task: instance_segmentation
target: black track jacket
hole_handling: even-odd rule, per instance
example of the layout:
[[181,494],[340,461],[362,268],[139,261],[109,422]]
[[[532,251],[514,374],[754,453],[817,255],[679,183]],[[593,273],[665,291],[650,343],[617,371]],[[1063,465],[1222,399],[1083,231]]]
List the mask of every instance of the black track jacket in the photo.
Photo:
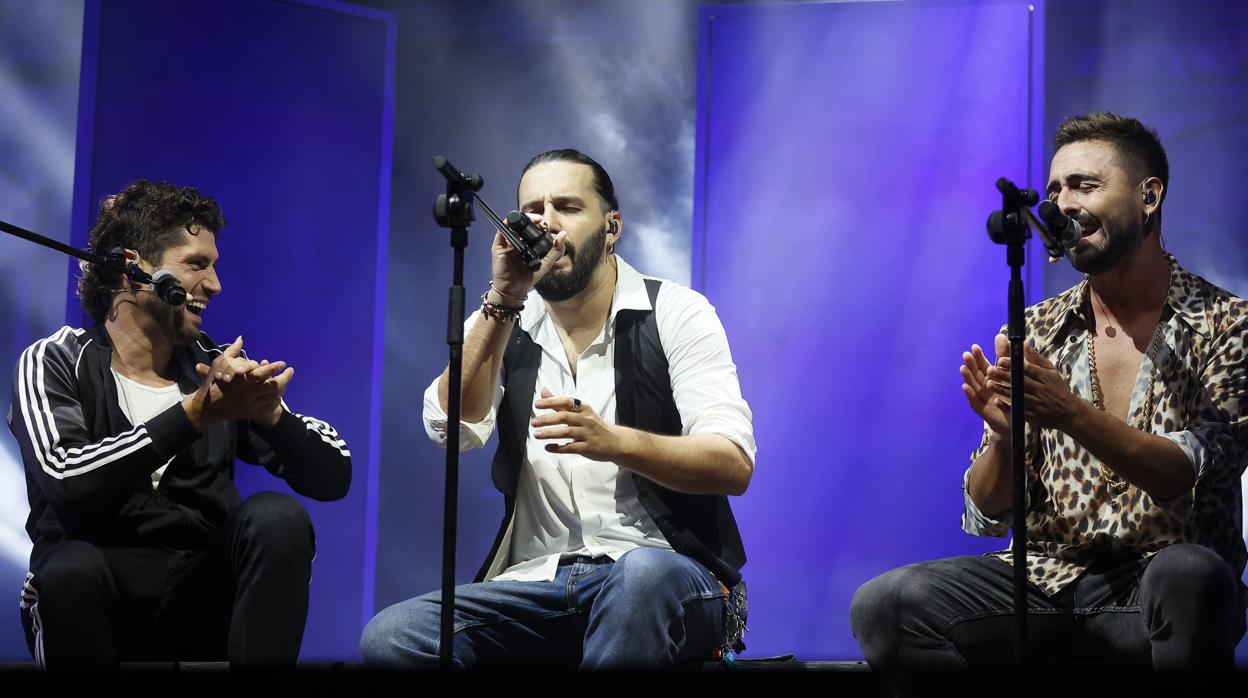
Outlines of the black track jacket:
[[[285,411],[274,429],[265,429],[248,421],[216,423],[198,434],[179,403],[143,424],[132,425],[121,411],[111,367],[112,343],[102,324],[86,329],[65,328],[25,349],[15,370],[8,424],[21,449],[31,510],[26,527],[33,542],[31,569],[36,569],[43,553],[64,540],[83,540],[97,545],[195,550],[204,546],[241,504],[233,479],[235,458],[262,466],[287,481],[296,492],[321,501],[340,499],[347,493],[351,478],[350,452],[335,430],[324,422]],[[201,382],[194,370],[196,363],[209,363],[223,350],[202,334],[197,341],[175,350],[174,359],[179,385],[188,392]],[[151,473],[169,461],[157,488],[152,487]]]

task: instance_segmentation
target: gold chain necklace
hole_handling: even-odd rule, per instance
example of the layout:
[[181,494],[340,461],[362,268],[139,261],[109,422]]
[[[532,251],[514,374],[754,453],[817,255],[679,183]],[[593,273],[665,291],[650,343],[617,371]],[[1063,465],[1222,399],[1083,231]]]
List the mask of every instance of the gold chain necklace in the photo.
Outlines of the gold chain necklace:
[[[1145,404],[1137,424],[1131,426],[1148,433],[1154,409],[1154,390],[1158,373],[1157,356],[1161,342],[1163,323],[1159,321],[1146,355],[1151,362],[1150,376],[1146,391]],[[1105,410],[1103,395],[1097,369],[1095,346],[1095,336],[1089,336],[1088,345],[1090,379],[1094,407],[1101,411]],[[1117,493],[1123,493],[1130,484],[1110,473],[1108,467],[1102,467],[1101,471],[1110,489]],[[1088,288],[1089,310],[1095,318],[1095,314],[1091,307],[1092,289]]]

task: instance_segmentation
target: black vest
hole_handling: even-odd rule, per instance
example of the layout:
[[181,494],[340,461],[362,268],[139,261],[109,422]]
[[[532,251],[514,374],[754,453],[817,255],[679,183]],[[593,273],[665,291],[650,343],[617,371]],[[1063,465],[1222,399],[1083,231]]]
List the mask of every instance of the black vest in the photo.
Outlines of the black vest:
[[[742,542],[726,495],[693,495],[676,492],[631,472],[640,501],[674,550],[697,560],[729,588],[737,586],[746,559]],[[669,436],[682,434],[682,422],[673,398],[667,364],[653,310],[621,310],[616,314],[615,361],[617,424]],[[505,496],[505,514],[491,550],[476,579],[483,581],[500,552],[514,513],[517,484],[525,451],[534,394],[542,349],[516,324],[504,353],[501,380],[505,390],[496,420],[500,443],[492,464],[493,483]],[[651,306],[655,307],[661,281],[646,278],[645,283]]]

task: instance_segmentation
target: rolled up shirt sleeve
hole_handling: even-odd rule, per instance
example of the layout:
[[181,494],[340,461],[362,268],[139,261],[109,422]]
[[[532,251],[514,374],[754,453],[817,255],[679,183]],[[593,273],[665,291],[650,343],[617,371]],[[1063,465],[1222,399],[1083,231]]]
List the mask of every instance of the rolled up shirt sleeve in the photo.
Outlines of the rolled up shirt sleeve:
[[1008,510],[1000,515],[1000,519],[987,516],[981,511],[970,495],[969,490],[969,476],[974,463],[987,450],[991,434],[990,427],[985,423],[980,445],[970,456],[971,465],[965,470],[962,482],[962,489],[964,500],[964,509],[962,517],[962,527],[965,532],[974,536],[997,537],[1004,537],[1008,534],[1012,521],[1012,511]]
[[1245,408],[1248,404],[1248,365],[1243,358],[1248,349],[1248,319],[1241,319],[1216,338],[1201,378],[1195,419],[1180,430],[1157,434],[1178,446],[1189,457],[1198,481],[1215,469],[1231,467],[1242,473],[1248,450],[1248,421],[1245,417]]
[[1206,445],[1209,435],[1208,430],[1184,430],[1182,431],[1158,434],[1162,438],[1170,441],[1180,448],[1191,463],[1197,478],[1203,473],[1210,456],[1210,449]]
[[[495,383],[490,409],[480,422],[460,421],[459,450],[464,451],[481,448],[489,438],[494,429],[498,409],[504,393],[501,383]],[[423,419],[427,435],[438,446],[446,449],[448,436],[448,420],[446,411],[441,407],[438,388],[440,376],[435,378],[425,391],[423,402]],[[473,313],[465,323],[465,336],[480,315],[479,311]]]
[[963,483],[964,509],[962,520],[962,527],[965,532],[971,535],[993,537],[1003,537],[1007,535],[1011,524],[1010,512],[1008,511],[1004,514],[1002,519],[996,519],[989,517],[982,513],[969,494],[969,479],[970,467],[964,472]]
[[657,300],[656,319],[667,359],[674,400],[681,417],[684,435],[718,434],[734,442],[754,464],[757,450],[752,428],[752,412],[742,396],[736,367],[733,361],[724,329],[714,309],[706,298],[695,291],[673,284],[664,284]]

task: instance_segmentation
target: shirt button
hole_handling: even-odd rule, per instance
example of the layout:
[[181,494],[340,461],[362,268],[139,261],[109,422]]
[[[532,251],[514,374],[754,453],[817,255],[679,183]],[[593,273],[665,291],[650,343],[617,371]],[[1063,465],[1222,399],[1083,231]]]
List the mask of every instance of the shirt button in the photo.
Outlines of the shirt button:
[[1068,341],[1073,344],[1077,342],[1077,338],[1073,335],[1071,335]]

